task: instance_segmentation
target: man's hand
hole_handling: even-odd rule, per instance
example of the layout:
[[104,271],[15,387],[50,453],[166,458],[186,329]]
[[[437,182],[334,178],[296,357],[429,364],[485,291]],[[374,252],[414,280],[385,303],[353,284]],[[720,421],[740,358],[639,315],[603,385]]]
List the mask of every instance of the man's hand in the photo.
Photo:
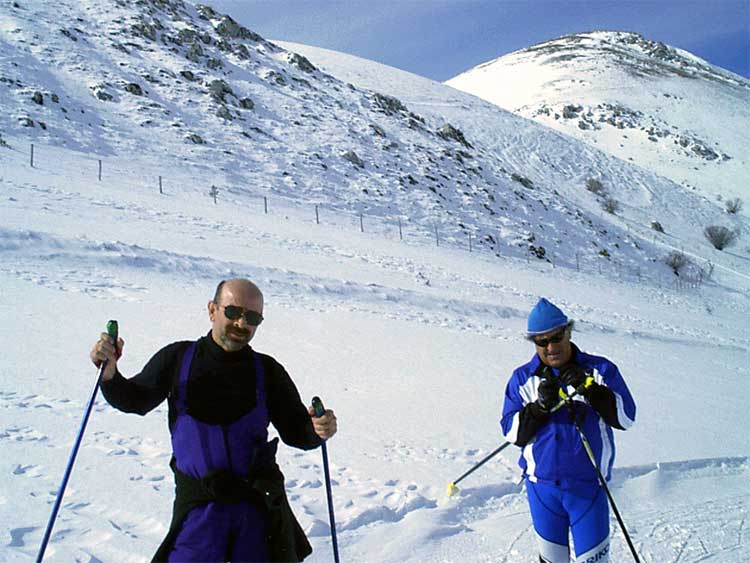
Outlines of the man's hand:
[[106,333],[101,333],[100,338],[93,346],[90,353],[90,358],[93,363],[98,369],[106,360],[107,364],[101,375],[102,382],[112,379],[117,371],[117,361],[122,354],[122,350],[124,346],[124,342],[122,338],[118,338],[117,349],[112,342],[112,338]]
[[538,392],[538,397],[536,402],[544,412],[549,412],[557,405],[560,400],[558,382],[550,378],[544,378],[540,383],[537,390]]
[[332,437],[337,431],[337,419],[333,411],[328,408],[321,417],[316,417],[314,408],[311,406],[307,409],[312,419],[313,427],[315,432],[321,439],[326,440]]
[[593,384],[596,385],[593,381],[593,379],[589,380],[591,376],[586,373],[583,368],[575,364],[569,364],[560,369],[560,382],[564,389],[569,386],[573,387],[577,393],[586,397]]

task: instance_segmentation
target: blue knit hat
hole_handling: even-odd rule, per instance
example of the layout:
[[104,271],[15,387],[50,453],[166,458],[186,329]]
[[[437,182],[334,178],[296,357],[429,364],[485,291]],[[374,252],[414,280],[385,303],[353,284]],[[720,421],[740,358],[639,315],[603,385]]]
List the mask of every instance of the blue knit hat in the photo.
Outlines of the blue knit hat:
[[542,334],[567,325],[569,321],[568,317],[556,306],[545,298],[540,298],[538,302],[529,314],[527,326],[527,335],[532,336]]

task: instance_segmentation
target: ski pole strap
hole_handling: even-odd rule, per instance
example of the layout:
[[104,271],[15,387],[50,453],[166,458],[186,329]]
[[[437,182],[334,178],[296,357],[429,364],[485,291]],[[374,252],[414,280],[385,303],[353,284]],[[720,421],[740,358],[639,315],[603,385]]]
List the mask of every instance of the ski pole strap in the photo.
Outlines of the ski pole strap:
[[564,391],[562,387],[559,390],[560,401],[549,411],[550,413],[555,412],[567,404],[569,404],[570,399],[580,394],[577,389],[569,395]]
[[576,390],[576,392],[580,394],[584,391],[590,389],[594,384],[594,377],[590,375],[588,375],[585,379],[583,384],[579,386]]

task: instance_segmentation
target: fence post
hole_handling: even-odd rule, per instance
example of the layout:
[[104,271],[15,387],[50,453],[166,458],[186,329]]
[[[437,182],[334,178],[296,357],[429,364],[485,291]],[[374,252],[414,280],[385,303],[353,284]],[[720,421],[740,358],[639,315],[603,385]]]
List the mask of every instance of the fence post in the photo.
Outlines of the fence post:
[[579,253],[577,251],[575,255],[576,259],[576,267],[577,271],[580,271],[579,257]]
[[102,161],[100,158],[98,161],[98,180],[101,181],[102,179]]
[[268,214],[268,205],[267,196],[264,196],[264,213],[267,214]]
[[436,241],[436,246],[439,246],[439,236],[438,227],[436,223],[434,227],[435,231]]
[[319,205],[315,204],[315,210],[316,220],[316,224],[319,224],[319,215],[318,206]]
[[363,214],[361,213],[359,214],[360,222],[360,229],[362,233],[364,233],[363,222]]
[[162,194],[163,194],[162,176],[160,174],[158,178],[159,180],[159,193]]
[[472,249],[472,236],[470,232],[468,235],[469,249],[470,254],[473,250]]
[[34,165],[34,145],[32,142],[30,149],[30,165],[33,169]]
[[400,240],[403,240],[402,227],[401,220],[399,217],[398,222],[399,234]]

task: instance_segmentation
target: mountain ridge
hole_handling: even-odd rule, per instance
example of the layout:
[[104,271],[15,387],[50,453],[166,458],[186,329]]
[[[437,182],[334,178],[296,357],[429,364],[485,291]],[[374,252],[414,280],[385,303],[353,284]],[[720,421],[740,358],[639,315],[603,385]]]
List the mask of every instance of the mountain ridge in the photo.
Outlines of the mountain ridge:
[[[667,204],[652,211],[653,191],[672,194],[676,188],[646,172],[611,161],[527,120],[464,97],[452,101],[453,91],[437,84],[435,108],[445,104],[468,108],[462,115],[434,111],[417,113],[393,94],[362,88],[322,71],[302,55],[283,49],[211,8],[177,0],[102,1],[61,2],[57,10],[14,8],[2,18],[2,46],[8,57],[0,65],[0,98],[10,111],[0,119],[0,132],[9,138],[32,139],[99,155],[150,155],[216,170],[218,186],[240,198],[265,194],[319,202],[337,209],[401,218],[429,231],[439,225],[445,237],[461,240],[468,236],[499,255],[531,256],[564,265],[615,259],[634,268],[657,268],[660,251],[650,245],[651,232],[645,235],[629,229],[635,220],[647,230],[653,214],[665,214],[695,230],[697,240],[704,224],[721,218],[720,210],[690,195],[682,204],[691,211],[674,213]],[[601,165],[612,171],[609,181],[629,184],[621,196],[639,204],[618,217],[601,213],[601,201],[588,195],[579,183],[600,176]],[[482,118],[466,119],[473,111]]]

